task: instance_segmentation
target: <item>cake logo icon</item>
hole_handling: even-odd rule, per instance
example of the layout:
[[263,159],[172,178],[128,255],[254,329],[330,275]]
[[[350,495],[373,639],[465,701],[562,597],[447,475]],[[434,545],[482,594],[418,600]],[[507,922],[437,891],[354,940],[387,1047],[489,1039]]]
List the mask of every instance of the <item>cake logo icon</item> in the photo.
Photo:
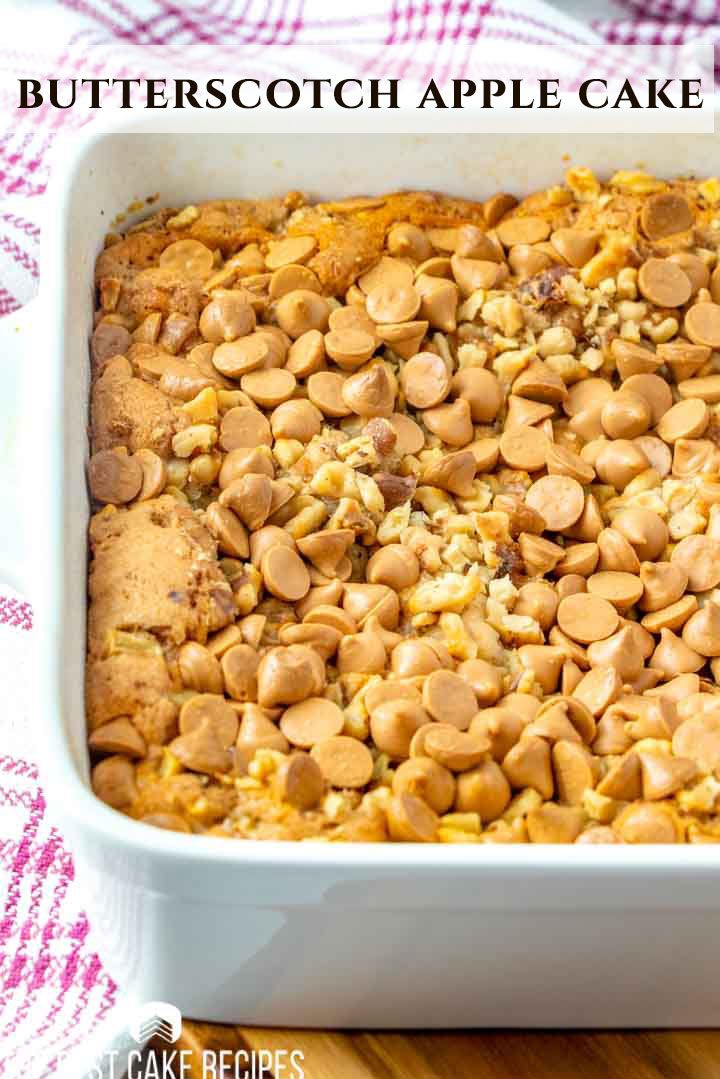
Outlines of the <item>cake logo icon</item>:
[[168,1043],[173,1043],[180,1037],[182,1022],[182,1017],[179,1009],[170,1003],[159,1001],[152,1001],[146,1003],[139,1008],[130,1026],[130,1033],[137,1043],[144,1044],[152,1038],[158,1038]]

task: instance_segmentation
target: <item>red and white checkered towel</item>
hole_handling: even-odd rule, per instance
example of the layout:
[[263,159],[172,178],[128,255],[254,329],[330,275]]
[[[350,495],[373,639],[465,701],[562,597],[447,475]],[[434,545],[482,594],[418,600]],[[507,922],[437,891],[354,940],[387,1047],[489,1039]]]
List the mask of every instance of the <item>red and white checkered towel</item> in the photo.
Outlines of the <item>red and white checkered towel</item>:
[[[18,77],[216,76],[224,72],[262,79],[350,73],[364,77],[399,77],[425,84],[430,77],[578,77],[597,76],[607,42],[626,46],[659,73],[676,59],[678,47],[691,42],[720,43],[720,0],[607,0],[590,4],[576,0],[422,0],[348,0],[338,5],[316,0],[11,0],[5,0],[0,48],[0,316],[26,305],[38,288],[42,198],[48,176],[48,152],[56,137],[92,120],[83,110],[17,112]],[[4,692],[0,719],[0,1079],[39,1079],[58,1074],[78,1079],[86,1066],[87,1052],[116,1036],[121,993],[102,966],[73,876],[72,858],[47,815],[36,767],[27,689],[33,676],[28,655],[33,616],[30,607],[0,583],[0,683]]]

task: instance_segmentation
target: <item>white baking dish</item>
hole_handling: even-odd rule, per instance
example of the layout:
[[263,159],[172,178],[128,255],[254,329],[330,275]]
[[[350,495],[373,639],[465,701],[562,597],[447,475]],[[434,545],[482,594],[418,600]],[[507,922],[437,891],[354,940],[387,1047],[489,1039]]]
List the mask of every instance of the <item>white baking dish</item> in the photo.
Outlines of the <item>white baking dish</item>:
[[33,569],[38,629],[38,723],[45,748],[44,780],[55,819],[72,845],[103,959],[118,982],[140,998],[172,1001],[187,1015],[210,1020],[329,1027],[575,1026],[596,1027],[716,1026],[718,1018],[716,975],[720,954],[720,848],[352,845],[254,843],[177,835],[137,824],[99,803],[88,789],[82,690],[85,611],[87,340],[91,325],[93,262],[114,215],[136,198],[159,192],[160,204],[181,205],[208,197],[268,195],[296,187],[324,197],[372,194],[399,187],[433,188],[480,199],[501,188],[521,193],[558,180],[567,164],[565,154],[600,171],[642,164],[660,174],[719,172],[714,136],[459,136],[209,133],[201,133],[149,134],[141,125],[86,137],[57,171],[44,248],[41,307],[42,361],[33,364],[32,404],[25,404],[38,447],[31,504],[37,512]]

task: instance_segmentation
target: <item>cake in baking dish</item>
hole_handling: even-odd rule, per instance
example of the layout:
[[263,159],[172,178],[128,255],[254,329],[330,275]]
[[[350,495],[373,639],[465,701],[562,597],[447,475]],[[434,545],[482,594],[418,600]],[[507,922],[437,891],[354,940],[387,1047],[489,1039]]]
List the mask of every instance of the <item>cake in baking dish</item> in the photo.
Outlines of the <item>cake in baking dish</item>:
[[97,306],[92,343],[90,571],[86,701],[94,791],[111,807],[159,828],[231,838],[470,843],[700,843],[720,840],[720,181],[666,181],[622,170],[603,183],[587,169],[571,168],[561,183],[521,200],[502,192],[480,203],[420,191],[315,204],[297,192],[280,199],[217,201],[163,210],[107,241],[96,266]]

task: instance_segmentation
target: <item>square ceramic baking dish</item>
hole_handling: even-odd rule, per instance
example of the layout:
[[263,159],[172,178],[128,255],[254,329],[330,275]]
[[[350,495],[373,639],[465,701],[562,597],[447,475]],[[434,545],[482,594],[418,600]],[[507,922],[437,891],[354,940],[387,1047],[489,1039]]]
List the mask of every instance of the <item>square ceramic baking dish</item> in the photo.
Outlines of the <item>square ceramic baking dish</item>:
[[715,984],[720,954],[720,848],[711,845],[683,847],[361,845],[230,841],[169,833],[131,821],[95,799],[88,786],[83,697],[87,499],[84,479],[93,263],[114,217],[134,200],[157,193],[160,205],[180,206],[209,197],[274,195],[297,187],[317,197],[343,197],[413,186],[481,199],[500,189],[522,194],[559,180],[569,158],[600,172],[641,165],[661,176],[720,171],[714,136],[457,135],[210,132],[167,117],[167,134],[152,133],[140,124],[89,134],[57,166],[44,243],[41,306],[36,311],[32,395],[23,405],[33,433],[33,458],[16,499],[35,514],[30,529],[38,647],[36,720],[45,752],[44,781],[55,819],[72,846],[100,949],[112,975],[137,998],[168,1000],[193,1017],[265,1025],[337,1027],[602,1027],[715,1026],[720,1012]]

